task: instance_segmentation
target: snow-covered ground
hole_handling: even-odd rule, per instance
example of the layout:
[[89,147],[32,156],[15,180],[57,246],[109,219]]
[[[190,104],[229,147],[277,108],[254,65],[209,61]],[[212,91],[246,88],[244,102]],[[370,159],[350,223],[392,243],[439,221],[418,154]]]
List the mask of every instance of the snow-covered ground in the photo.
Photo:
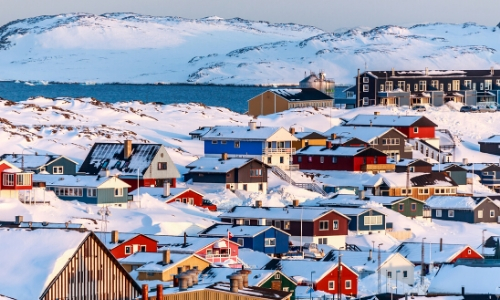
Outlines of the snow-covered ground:
[[336,32],[327,32],[312,26],[251,21],[238,18],[224,19],[213,17],[198,19],[188,19],[176,17],[157,17],[125,13],[115,13],[100,15],[77,13],[31,18],[12,22],[0,27],[0,80],[48,81],[94,83],[115,82],[142,83],[158,83],[271,84],[295,84],[302,79],[304,72],[323,70],[338,83],[352,83],[357,69],[387,69],[393,67],[400,69],[422,70],[426,67],[433,69],[479,69],[499,66],[500,28],[484,26],[472,23],[456,24],[419,24],[409,27],[389,25],[372,28],[357,28]]

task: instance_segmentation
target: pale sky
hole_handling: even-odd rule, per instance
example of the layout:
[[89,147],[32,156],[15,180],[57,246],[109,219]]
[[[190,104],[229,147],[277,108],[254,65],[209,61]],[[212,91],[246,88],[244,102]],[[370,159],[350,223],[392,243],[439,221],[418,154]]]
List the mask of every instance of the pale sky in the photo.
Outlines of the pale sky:
[[42,15],[75,12],[83,12],[99,14],[110,12],[131,12],[159,16],[176,16],[188,18],[198,18],[215,15],[225,18],[239,17],[252,20],[262,20],[272,22],[296,23],[316,26],[324,30],[331,31],[341,28],[348,28],[360,26],[372,27],[389,24],[396,25],[410,25],[418,23],[437,22],[446,22],[455,23],[474,22],[484,25],[492,26],[500,23],[500,0],[366,0],[188,0],[0,0],[0,25],[18,19]]

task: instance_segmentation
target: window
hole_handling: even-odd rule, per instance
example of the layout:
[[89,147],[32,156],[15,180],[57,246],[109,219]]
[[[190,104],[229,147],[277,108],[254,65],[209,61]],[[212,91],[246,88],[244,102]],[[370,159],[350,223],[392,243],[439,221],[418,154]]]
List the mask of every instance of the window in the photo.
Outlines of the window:
[[411,206],[411,211],[416,211],[417,210],[417,206],[416,203],[412,203]]
[[413,133],[418,133],[418,127],[413,127]]
[[242,238],[237,238],[237,242],[242,248],[244,245],[244,239]]
[[382,225],[382,216],[364,216],[364,221],[365,225]]
[[270,164],[272,163],[272,158],[271,157],[267,157],[267,163]]
[[17,183],[15,183],[19,186],[31,186],[31,175],[29,174],[16,174],[17,179],[16,177]]
[[418,194],[421,195],[428,195],[429,193],[429,189],[427,188],[419,188],[418,190]]
[[334,230],[338,230],[339,228],[339,221],[338,220],[334,220],[333,223],[333,228]]
[[404,212],[404,204],[402,203],[401,202],[398,206],[398,211],[402,212],[403,210]]
[[369,77],[363,77],[363,83],[369,83]]
[[346,280],[345,283],[345,289],[351,289],[352,285],[351,284],[351,280]]
[[320,163],[324,163],[324,156],[321,156],[320,159]]
[[240,148],[240,141],[234,141],[234,148]]
[[290,229],[290,221],[283,221],[283,229],[288,230]]
[[227,141],[225,140],[223,140],[222,139],[221,144],[227,144]]
[[326,221],[319,221],[319,230],[321,231],[325,231],[329,229],[328,226],[329,228],[328,223],[328,221],[324,220]]
[[63,166],[54,166],[53,169],[53,174],[63,174]]
[[250,172],[250,177],[262,177],[262,169],[251,169]]
[[383,92],[384,90],[384,85],[382,84],[380,84],[380,91]]
[[478,218],[483,218],[483,210],[478,210]]
[[[403,195],[412,194],[412,189],[410,188],[408,189],[401,189],[401,194]],[[411,172],[411,169],[410,170]]]
[[261,183],[258,184],[258,189],[259,191],[263,191],[263,184]]
[[318,244],[327,244],[328,242],[327,243],[327,238],[318,238]]
[[125,254],[131,254],[131,247],[129,246],[125,246]]
[[442,210],[436,210],[436,217],[442,217]]
[[393,87],[393,82],[391,81],[387,81],[386,84],[386,88],[387,86],[386,90],[388,91],[392,91],[394,90]]
[[272,220],[266,220],[265,225],[268,226],[272,226]]
[[302,156],[298,156],[297,159],[298,163],[301,163],[302,161]]
[[426,91],[426,81],[419,81],[419,90],[422,91]]
[[214,144],[218,144],[218,141],[216,140],[212,140],[211,143]]
[[206,256],[208,257],[212,255],[213,254],[213,250],[211,249],[207,249],[206,252]]
[[439,90],[442,91],[444,91],[444,84],[441,83],[439,86]]
[[472,85],[472,89],[475,90],[476,90],[476,85],[475,81]]
[[473,88],[472,87],[472,81],[470,80],[464,80],[464,86],[469,89]]
[[363,84],[363,92],[369,92],[369,85],[367,84]]
[[483,90],[484,89],[483,84],[484,83],[480,83],[480,90]]
[[387,272],[387,277],[390,278],[392,278],[392,272],[390,271]]
[[167,170],[167,162],[158,162],[158,166],[157,169],[160,170]]
[[418,91],[418,84],[415,83],[414,86],[414,91]]
[[496,79],[496,85],[499,86],[500,86],[500,79]]
[[250,225],[250,220],[248,219],[244,219],[244,225]]
[[459,91],[460,89],[460,80],[454,80],[452,81],[453,87],[453,91]]
[[87,188],[87,197],[97,197],[97,189],[95,188]]
[[451,83],[448,83],[447,86],[447,91],[451,91],[451,87],[452,87]]
[[276,239],[274,238],[265,238],[265,247],[275,247],[276,245]]
[[123,188],[115,188],[114,191],[114,196],[117,197],[122,197],[123,195]]
[[398,88],[404,91],[405,91],[405,81],[398,81]]
[[285,292],[289,292],[289,287],[284,287],[281,289]]
[[346,91],[346,96],[347,98],[351,98],[354,97],[354,92],[350,91],[348,91],[347,93]]
[[437,80],[432,80],[431,83],[431,87],[432,87],[437,90],[439,87],[439,81]]
[[410,173],[411,172],[415,172],[415,166],[414,168],[413,166],[409,168]]
[[337,163],[337,157],[332,157],[332,163]]
[[308,156],[308,162],[311,163],[312,163],[312,156]]
[[282,155],[280,158],[280,164],[284,164],[284,158]]
[[281,221],[275,221],[275,227],[277,228],[281,228]]
[[492,88],[492,80],[485,80],[485,90],[491,90]]
[[146,252],[146,245],[141,245],[140,248],[140,252]]
[[334,290],[335,288],[335,281],[329,281],[328,284],[328,289],[330,290]]
[[494,218],[495,216],[495,211],[494,210],[490,210],[490,218]]
[[408,276],[408,271],[403,271],[403,278],[407,278]]
[[454,210],[448,210],[448,217],[450,218],[454,218]]
[[246,191],[248,190],[248,185],[247,184],[243,184],[243,190]]
[[369,98],[367,97],[363,97],[363,105],[368,105],[369,103]]
[[275,274],[274,279],[280,279],[280,274]]
[[382,144],[385,145],[399,145],[400,143],[400,139],[398,138],[386,138],[382,139]]
[[82,197],[83,195],[83,188],[65,187],[55,187],[54,189],[54,193],[58,196],[69,196]]
[[468,250],[468,254],[471,254],[472,252],[469,248]]

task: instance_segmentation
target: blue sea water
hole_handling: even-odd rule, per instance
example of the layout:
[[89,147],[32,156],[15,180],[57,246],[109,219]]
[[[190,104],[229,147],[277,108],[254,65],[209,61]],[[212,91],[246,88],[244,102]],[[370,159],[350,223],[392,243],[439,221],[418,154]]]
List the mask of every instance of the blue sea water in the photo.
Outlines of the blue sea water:
[[[62,97],[92,97],[102,101],[113,103],[123,101],[140,100],[144,102],[158,102],[166,104],[195,102],[202,103],[208,106],[220,106],[225,107],[240,113],[247,111],[247,100],[269,89],[269,87],[200,85],[141,85],[119,84],[103,84],[95,85],[73,84],[31,84],[11,82],[0,82],[0,97],[14,102],[25,100],[31,97],[41,96],[49,98]],[[336,88],[336,92],[341,90]]]

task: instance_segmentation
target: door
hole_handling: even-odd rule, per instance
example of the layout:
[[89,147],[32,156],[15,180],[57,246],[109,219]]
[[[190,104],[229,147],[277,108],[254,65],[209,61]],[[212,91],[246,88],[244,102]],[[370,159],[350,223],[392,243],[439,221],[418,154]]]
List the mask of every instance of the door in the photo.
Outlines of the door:
[[280,280],[273,280],[271,283],[271,289],[274,290],[281,291],[282,284]]
[[133,247],[133,253],[139,252],[138,251],[138,245],[134,244]]
[[230,184],[226,184],[226,189],[230,189]]

